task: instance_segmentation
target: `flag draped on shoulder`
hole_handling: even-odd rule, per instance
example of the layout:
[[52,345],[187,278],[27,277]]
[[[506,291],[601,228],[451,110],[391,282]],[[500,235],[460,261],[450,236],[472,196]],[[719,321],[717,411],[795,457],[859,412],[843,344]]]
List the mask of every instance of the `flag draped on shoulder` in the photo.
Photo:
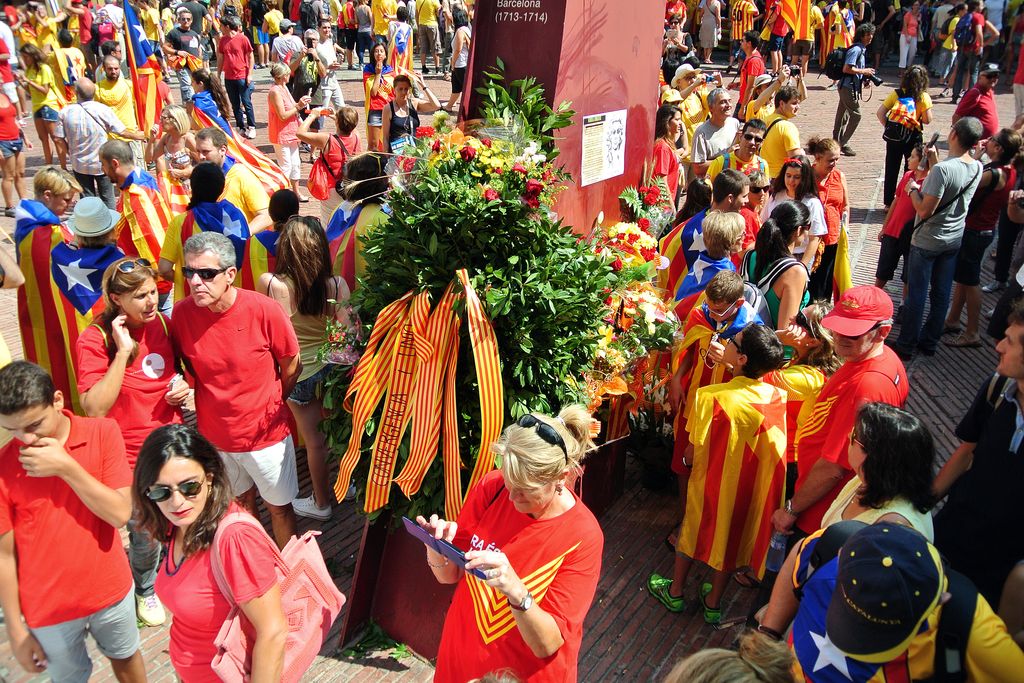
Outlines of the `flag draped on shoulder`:
[[690,428],[690,438],[694,447],[693,466],[688,485],[686,509],[678,547],[681,552],[718,570],[727,572],[749,565],[758,577],[763,576],[772,529],[771,515],[782,506],[785,490],[786,458],[786,392],[756,379],[739,376],[727,383],[702,388],[697,393]]
[[[129,256],[137,256],[149,260],[151,264],[157,264],[166,231],[171,219],[169,207],[160,191],[155,178],[143,170],[135,168],[121,189],[116,210],[122,215],[115,228],[118,246]],[[170,283],[159,281],[158,287],[162,293],[170,291]]]
[[251,236],[246,242],[240,275],[240,286],[251,291],[258,291],[256,286],[263,273],[274,272],[276,265],[276,255],[279,233],[273,230],[265,230]]
[[261,151],[250,145],[244,138],[236,137],[230,125],[221,115],[210,93],[204,90],[195,94],[193,100],[192,119],[197,128],[217,127],[224,131],[227,136],[228,153],[239,162],[251,169],[269,194],[290,186],[279,166]]
[[413,32],[410,25],[397,22],[392,24],[394,32],[389,41],[388,48],[388,63],[399,73],[412,73],[414,66],[413,62],[414,46]]
[[343,278],[351,291],[356,288],[355,258],[358,248],[356,231],[353,229],[362,210],[362,205],[343,201],[334,212],[328,224],[326,231],[330,249],[330,258],[333,265],[333,273]]
[[[218,232],[229,238],[235,250],[236,257],[235,262],[238,269],[234,284],[241,287],[243,283],[242,273],[247,242],[250,237],[249,226],[242,211],[225,199],[214,202],[201,202],[192,208],[187,210],[183,216],[175,216],[166,234],[162,257],[168,260],[183,261],[183,245],[190,237],[200,232]],[[184,298],[186,289],[182,270],[183,262],[175,262],[174,297],[175,301]]]
[[171,214],[175,215],[183,213],[187,210],[187,206],[191,197],[191,193],[189,188],[186,183],[173,177],[168,169],[158,173],[157,180],[158,186]]
[[710,258],[707,254],[702,252],[693,262],[693,266],[689,271],[680,286],[675,298],[680,301],[704,291],[711,279],[718,273],[722,271],[735,271],[735,267],[729,257],[716,260]]
[[667,259],[669,263],[668,267],[658,271],[658,286],[673,297],[680,287],[687,274],[688,270],[681,248],[680,237],[686,222],[678,224],[662,237],[659,242],[659,253]]
[[159,94],[158,83],[161,77],[161,66],[146,35],[145,30],[131,2],[124,2],[123,6],[124,12],[124,26],[126,33],[124,42],[133,90],[133,94],[137,120],[141,131],[148,133],[159,118],[163,107],[163,103]]

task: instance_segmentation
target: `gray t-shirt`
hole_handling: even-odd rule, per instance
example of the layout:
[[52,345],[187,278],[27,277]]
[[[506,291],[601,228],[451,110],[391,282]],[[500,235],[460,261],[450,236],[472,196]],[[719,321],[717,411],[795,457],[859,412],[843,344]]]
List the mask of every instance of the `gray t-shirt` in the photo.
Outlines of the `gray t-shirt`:
[[[921,223],[914,233],[911,242],[913,246],[923,249],[941,252],[959,248],[964,231],[968,208],[980,181],[982,170],[982,164],[975,160],[966,163],[957,158],[951,158],[938,163],[929,171],[922,188],[923,194],[938,197],[937,212]],[[957,197],[949,205],[945,206],[953,197]]]
[[734,142],[737,134],[742,126],[736,118],[728,117],[723,126],[719,127],[715,125],[709,120],[700,125],[694,132],[691,157],[693,163],[704,163],[710,161],[730,147]]

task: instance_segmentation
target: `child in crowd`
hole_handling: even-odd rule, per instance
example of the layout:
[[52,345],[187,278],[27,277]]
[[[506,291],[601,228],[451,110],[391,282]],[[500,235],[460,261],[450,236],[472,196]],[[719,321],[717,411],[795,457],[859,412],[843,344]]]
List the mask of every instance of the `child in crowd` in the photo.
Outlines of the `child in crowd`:
[[704,290],[714,275],[723,270],[736,270],[732,257],[740,252],[744,235],[744,219],[739,212],[710,211],[703,220],[703,239],[705,250],[698,255],[693,266],[686,275],[676,295],[680,303],[677,307],[677,312],[684,313],[691,309],[695,300]]
[[743,218],[745,226],[741,252],[733,259],[738,269],[743,253],[754,247],[756,237],[761,225],[760,213],[770,190],[770,181],[766,173],[757,169],[749,174],[750,188],[746,205],[739,210]]
[[903,283],[903,299],[907,297],[906,276],[906,267],[913,227],[912,220],[916,218],[916,211],[906,190],[907,185],[912,181],[922,184],[928,172],[927,161],[923,159],[923,147],[919,143],[912,151],[908,163],[908,170],[898,183],[894,200],[888,211],[878,238],[881,243],[875,278],[875,286],[884,289],[888,281],[892,279],[901,257],[905,268],[900,278]]
[[[705,290],[705,302],[693,308],[685,319],[683,340],[673,352],[673,374],[670,386],[670,401],[675,409],[674,431],[676,436],[671,468],[678,475],[681,500],[684,508],[689,472],[683,467],[684,453],[689,451],[688,425],[698,388],[730,380],[733,375],[722,362],[727,343],[749,323],[761,321],[757,313],[744,299],[744,281],[735,271],[723,270],[712,277]],[[674,548],[676,541],[674,532],[668,540]]]
[[670,612],[681,612],[685,607],[683,590],[694,559],[709,565],[714,571],[711,583],[702,583],[699,593],[705,623],[716,624],[721,620],[721,599],[731,572],[748,564],[759,579],[764,573],[771,528],[771,512],[782,504],[785,490],[787,433],[786,416],[787,392],[760,380],[765,374],[780,369],[785,361],[783,346],[774,331],[765,325],[749,324],[736,334],[725,348],[720,362],[735,374],[729,382],[698,389],[693,403],[689,454],[680,464],[691,471],[688,481],[685,514],[677,545],[672,578],[653,573],[648,580],[648,589]]

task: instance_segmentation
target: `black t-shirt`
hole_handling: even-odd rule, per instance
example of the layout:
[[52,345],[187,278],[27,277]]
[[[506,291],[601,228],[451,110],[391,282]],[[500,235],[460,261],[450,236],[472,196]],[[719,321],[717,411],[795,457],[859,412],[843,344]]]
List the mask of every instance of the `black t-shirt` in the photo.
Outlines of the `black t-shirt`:
[[[872,22],[877,26],[889,15],[890,9],[895,9],[894,0],[874,0],[871,4],[873,16]],[[883,30],[889,31],[889,24],[895,25],[897,17],[895,14],[889,21]]]
[[202,57],[200,35],[193,30],[183,31],[180,27],[176,27],[166,34],[167,41],[178,51],[185,51],[197,57]]
[[192,25],[192,29],[196,31],[201,31],[203,27],[203,19],[207,12],[206,6],[192,0],[181,3],[179,6],[187,9],[192,16],[193,21]]
[[262,30],[262,26],[266,12],[266,8],[264,4],[263,0],[249,0],[248,7],[250,15],[250,20],[251,26]]
[[979,390],[972,405],[956,429],[956,436],[963,441],[976,444],[971,468],[958,478],[951,488],[947,502],[935,519],[935,545],[947,558],[955,569],[967,575],[991,604],[998,605],[1003,583],[1014,565],[1024,557],[1024,504],[1024,441],[1015,453],[1009,449],[1015,432],[1018,408],[1014,401],[988,397],[990,382],[988,378]]

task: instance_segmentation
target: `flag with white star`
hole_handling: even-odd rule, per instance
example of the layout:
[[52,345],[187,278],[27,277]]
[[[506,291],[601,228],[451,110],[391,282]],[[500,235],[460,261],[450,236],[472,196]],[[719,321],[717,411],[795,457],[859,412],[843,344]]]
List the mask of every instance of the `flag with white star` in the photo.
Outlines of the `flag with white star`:
[[51,252],[51,273],[55,284],[65,298],[79,314],[84,315],[90,311],[102,295],[102,276],[107,267],[116,260],[124,257],[124,253],[113,244],[101,248],[93,249],[76,248],[61,242]]
[[705,251],[702,225],[708,210],[706,209],[696,214],[686,222],[680,236],[681,247],[685,260],[688,269],[691,268],[698,255]]
[[133,88],[134,102],[139,128],[146,133],[158,122],[163,106],[163,101],[159,94],[158,83],[161,73],[161,67],[134,7],[129,1],[122,4],[124,10],[125,46],[127,53],[127,59]]
[[230,239],[235,249],[236,255],[236,266],[241,269],[246,242],[249,238],[250,234],[248,223],[242,211],[228,200],[222,200],[215,202],[199,202],[192,209],[192,213],[196,226],[203,232],[219,232]]
[[729,257],[716,260],[708,256],[706,252],[701,252],[694,261],[676,294],[676,300],[681,301],[693,295],[703,292],[712,278],[721,271],[735,271],[735,266]]

